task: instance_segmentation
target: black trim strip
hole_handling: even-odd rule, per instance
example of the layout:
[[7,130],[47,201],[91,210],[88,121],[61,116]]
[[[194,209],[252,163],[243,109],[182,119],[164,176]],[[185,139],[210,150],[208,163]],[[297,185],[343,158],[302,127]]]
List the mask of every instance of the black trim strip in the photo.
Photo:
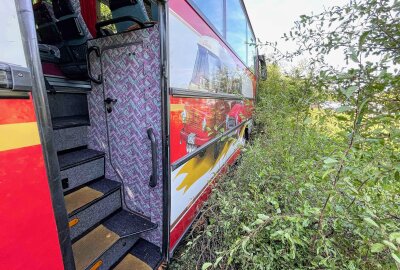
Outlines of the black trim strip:
[[169,15],[169,7],[167,1],[158,2],[160,40],[161,46],[160,54],[161,62],[161,89],[162,109],[161,107],[162,115],[162,164],[163,198],[163,216],[162,223],[163,221],[162,236],[162,261],[170,262],[169,261],[170,231],[171,199],[171,193],[170,184],[171,180],[170,161],[170,97],[168,93],[169,85],[169,42],[169,29],[168,25]]
[[0,99],[30,99],[30,96],[28,92],[19,92],[8,90],[0,90]]
[[215,93],[207,91],[194,90],[178,88],[170,88],[170,94],[174,96],[193,97],[205,98],[214,99],[220,99],[239,100],[248,99],[252,99],[254,98],[249,98],[233,94],[219,93]]
[[223,138],[227,136],[243,126],[249,122],[250,121],[246,121],[244,122],[243,122],[237,126],[229,130],[209,141],[195,150],[196,151],[192,152],[181,158],[171,165],[172,169],[173,170],[174,170],[182,165],[191,159],[198,155],[207,148],[221,140]]

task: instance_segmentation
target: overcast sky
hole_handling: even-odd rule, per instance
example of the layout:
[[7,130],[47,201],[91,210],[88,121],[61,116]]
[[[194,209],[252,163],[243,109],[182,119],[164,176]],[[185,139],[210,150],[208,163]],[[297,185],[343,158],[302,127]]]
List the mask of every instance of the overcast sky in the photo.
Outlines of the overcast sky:
[[[282,40],[280,40],[284,33],[288,33],[294,24],[295,21],[303,14],[318,13],[323,11],[324,7],[328,7],[336,5],[342,5],[348,2],[350,0],[244,0],[256,37],[260,39],[263,42],[267,41],[271,42],[278,41],[280,50],[283,51],[295,49],[295,44],[286,43]],[[339,65],[343,63],[343,60],[334,58],[331,60],[333,65]]]

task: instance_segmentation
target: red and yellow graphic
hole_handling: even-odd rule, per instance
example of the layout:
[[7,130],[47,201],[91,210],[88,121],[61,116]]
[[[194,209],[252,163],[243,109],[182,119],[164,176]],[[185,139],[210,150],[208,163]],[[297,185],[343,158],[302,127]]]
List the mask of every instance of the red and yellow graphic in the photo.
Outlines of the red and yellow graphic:
[[0,224],[6,227],[0,231],[0,247],[1,253],[0,258],[2,269],[64,269],[60,250],[56,225],[52,205],[41,144],[32,98],[28,99],[0,99],[0,213]]

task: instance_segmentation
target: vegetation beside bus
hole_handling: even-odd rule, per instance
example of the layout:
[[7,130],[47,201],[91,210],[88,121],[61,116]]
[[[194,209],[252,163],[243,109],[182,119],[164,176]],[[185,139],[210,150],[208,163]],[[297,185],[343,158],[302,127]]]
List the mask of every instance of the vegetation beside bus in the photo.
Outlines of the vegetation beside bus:
[[[257,131],[252,142],[244,150],[240,164],[218,184],[204,210],[179,250],[175,254],[171,269],[400,269],[400,95],[400,78],[398,69],[400,54],[400,32],[398,25],[400,6],[398,1],[382,1],[364,0],[354,1],[345,6],[333,8],[320,15],[302,17],[293,33],[287,37],[301,42],[306,46],[299,51],[318,50],[318,57],[312,62],[287,74],[283,74],[277,65],[270,66],[268,80],[260,85],[257,112]],[[323,56],[337,47],[344,48],[350,65],[347,69],[338,70],[323,64]],[[322,22],[335,28],[344,26],[347,31],[331,31],[326,27],[318,30],[329,42],[316,44],[314,38],[317,34],[309,31],[312,24]]]

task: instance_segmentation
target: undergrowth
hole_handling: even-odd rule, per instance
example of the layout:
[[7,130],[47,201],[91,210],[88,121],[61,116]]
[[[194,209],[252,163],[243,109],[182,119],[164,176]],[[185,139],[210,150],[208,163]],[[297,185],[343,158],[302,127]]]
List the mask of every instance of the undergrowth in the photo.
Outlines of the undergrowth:
[[398,130],[399,116],[395,116],[387,124],[366,128],[357,132],[358,139],[352,139],[354,116],[329,109],[321,109],[320,102],[329,99],[329,94],[316,90],[307,79],[295,72],[289,76],[282,75],[278,67],[270,67],[268,80],[260,85],[256,116],[257,130],[251,143],[244,147],[240,163],[216,186],[209,200],[185,240],[175,253],[170,269],[372,269],[395,269],[399,258],[400,225],[399,194],[399,134],[380,140],[359,140],[361,136],[379,128],[383,132],[394,128]]

